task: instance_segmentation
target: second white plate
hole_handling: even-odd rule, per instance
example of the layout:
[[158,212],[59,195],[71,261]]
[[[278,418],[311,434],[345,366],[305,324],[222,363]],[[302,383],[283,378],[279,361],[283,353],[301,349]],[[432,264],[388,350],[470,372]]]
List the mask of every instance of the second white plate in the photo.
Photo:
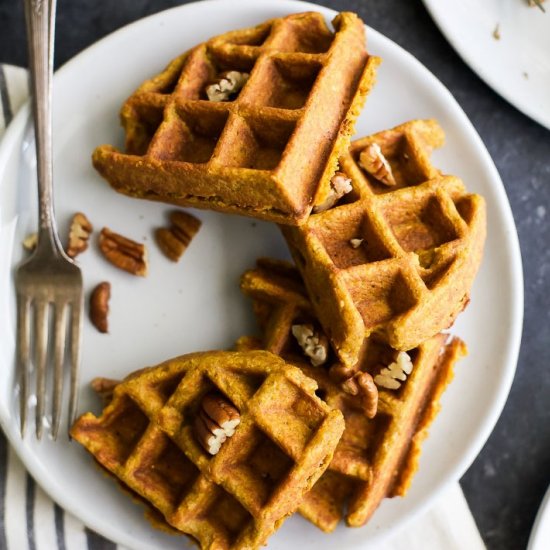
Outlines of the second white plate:
[[505,99],[525,114],[550,130],[550,4],[545,3],[547,13],[543,13],[537,8],[528,6],[526,0],[485,0],[481,2],[474,0],[423,0],[435,21],[450,43],[467,64],[491,87]]
[[[456,379],[443,397],[443,408],[424,446],[420,469],[406,498],[387,499],[364,529],[340,529],[327,536],[299,517],[292,517],[269,542],[269,548],[338,549],[363,548],[396,530],[426,507],[445,486],[460,477],[478,453],[502,410],[515,370],[522,323],[522,276],[517,236],[504,189],[490,157],[464,113],[441,83],[409,54],[373,30],[368,30],[369,51],[384,58],[376,86],[357,124],[358,136],[391,127],[412,118],[437,117],[447,134],[447,146],[434,154],[434,163],[445,171],[463,177],[470,190],[485,195],[488,207],[488,237],[485,257],[468,308],[452,330],[467,342],[471,354],[458,365]],[[249,302],[238,291],[238,276],[261,256],[287,257],[285,245],[275,225],[211,212],[197,212],[204,224],[180,264],[172,265],[153,245],[149,246],[151,267],[148,278],[131,277],[107,264],[93,247],[80,258],[88,290],[100,280],[110,280],[113,288],[109,335],[101,335],[85,322],[81,410],[99,409],[87,383],[95,376],[121,377],[134,370],[189,351],[229,348],[239,336],[256,331]],[[72,213],[83,209],[98,229],[104,226],[150,244],[152,227],[162,225],[169,206],[135,200],[114,193],[91,167],[90,154],[99,143],[123,142],[117,116],[120,105],[142,80],[161,70],[172,57],[215,34],[260,23],[266,19],[304,10],[320,10],[330,21],[336,13],[318,6],[289,0],[242,0],[188,4],[141,20],[100,41],[63,67],[54,79],[54,118],[56,210],[63,232]],[[6,321],[0,331],[0,370],[11,375],[0,377],[0,421],[13,446],[33,476],[58,503],[101,534],[134,549],[181,548],[185,541],[156,531],[143,519],[143,509],[134,503],[95,467],[91,458],[77,445],[65,441],[36,443],[32,437],[20,441],[15,408],[13,366],[15,315],[12,270],[21,257],[21,240],[36,224],[35,188],[32,177],[32,155],[21,153],[29,112],[20,113],[0,144],[0,297],[0,318]]]

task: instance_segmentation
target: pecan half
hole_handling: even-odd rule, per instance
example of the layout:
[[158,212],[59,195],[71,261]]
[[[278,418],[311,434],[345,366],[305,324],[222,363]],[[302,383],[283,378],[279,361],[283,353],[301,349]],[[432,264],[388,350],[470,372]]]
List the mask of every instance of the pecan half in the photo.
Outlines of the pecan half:
[[372,418],[376,415],[378,402],[378,390],[371,375],[366,372],[359,372],[341,383],[341,388],[347,393],[353,396],[357,396],[360,406],[367,418]]
[[236,71],[228,71],[220,74],[216,80],[208,83],[205,90],[207,96],[209,100],[215,102],[226,101],[239,92],[244,86],[248,80],[250,75],[248,73]]
[[201,407],[195,421],[195,431],[199,442],[208,453],[215,456],[219,451],[226,439],[233,436],[236,428],[240,422],[240,415],[238,410],[227,400],[219,394],[215,393],[209,393],[204,396],[201,402]]
[[170,228],[158,228],[155,233],[155,239],[162,252],[172,261],[177,262],[181,257],[200,228],[202,223],[199,219],[183,211],[173,211],[170,216],[171,225]]
[[97,328],[100,333],[108,333],[108,324],[109,302],[111,291],[111,286],[109,282],[102,282],[94,288],[90,297],[90,319],[93,325]]
[[142,276],[146,276],[148,267],[146,246],[141,243],[136,242],[112,231],[105,227],[101,231],[99,238],[99,247],[104,256],[115,266],[134,275]]
[[360,153],[359,162],[360,166],[367,172],[382,183],[388,186],[395,186],[396,184],[390,164],[382,153],[381,149],[377,143],[371,143]]
[[73,217],[70,225],[68,241],[66,252],[69,257],[74,258],[79,254],[85,251],[88,247],[89,238],[93,230],[93,226],[85,215],[78,211]]

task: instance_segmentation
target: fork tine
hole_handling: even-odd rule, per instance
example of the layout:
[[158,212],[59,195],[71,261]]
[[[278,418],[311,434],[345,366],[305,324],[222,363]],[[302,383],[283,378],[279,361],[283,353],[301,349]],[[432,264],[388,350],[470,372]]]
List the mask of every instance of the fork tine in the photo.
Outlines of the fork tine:
[[46,376],[46,368],[48,344],[48,315],[49,303],[42,301],[38,301],[35,305],[35,330],[36,338],[35,342],[36,352],[36,399],[37,397],[35,426],[37,440],[41,439],[43,428],[43,421],[45,405],[45,396],[46,390],[45,386]]
[[30,339],[29,313],[30,307],[30,299],[17,293],[17,332],[18,336],[17,355],[20,385],[20,427],[21,437],[23,438],[25,434],[27,413],[27,399],[30,365],[29,357]]
[[71,319],[71,369],[69,413],[69,430],[75,420],[78,404],[78,395],[77,391],[79,366],[80,360],[82,324],[82,317],[81,312],[83,305],[82,297],[72,304]]
[[65,345],[67,328],[66,324],[67,302],[56,303],[55,315],[54,344],[54,376],[53,399],[52,424],[52,436],[55,441],[57,438],[61,415],[61,408],[63,381],[63,368],[65,352]]

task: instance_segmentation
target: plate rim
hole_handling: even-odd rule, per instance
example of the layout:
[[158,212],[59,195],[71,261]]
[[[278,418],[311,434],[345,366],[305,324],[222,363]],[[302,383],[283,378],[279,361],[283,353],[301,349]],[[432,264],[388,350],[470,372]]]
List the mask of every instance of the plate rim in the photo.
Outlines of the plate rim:
[[[489,412],[478,427],[461,458],[449,472],[445,479],[411,511],[407,513],[393,528],[371,536],[366,544],[377,543],[388,536],[392,536],[427,510],[451,483],[458,481],[477,456],[493,430],[506,402],[516,370],[519,353],[523,323],[523,274],[518,234],[504,186],[490,155],[470,120],[444,84],[424,65],[409,52],[381,33],[367,25],[367,36],[376,36],[376,40],[388,46],[424,72],[425,77],[433,82],[448,99],[447,108],[460,119],[464,132],[475,144],[488,179],[495,188],[499,208],[508,230],[505,243],[513,260],[510,264],[510,280],[515,291],[510,302],[510,309],[514,313],[506,353],[507,361],[501,382]],[[10,443],[27,469],[45,491],[65,510],[79,518],[84,524],[107,537],[124,545],[131,546],[130,538],[124,538],[119,531],[110,527],[109,523],[102,523],[70,509],[67,500],[55,483],[41,475],[42,464],[33,460],[34,455],[12,429],[8,411],[0,400],[0,423]],[[199,4],[223,2],[225,0],[200,0],[157,12],[121,27],[85,48],[56,71],[54,82],[74,65],[91,54],[97,45],[113,39],[144,21],[160,17],[174,10],[184,10]],[[0,142],[0,177],[13,144],[18,142],[24,131],[30,113],[28,101],[16,115]],[[338,12],[324,6],[299,0],[268,0],[279,8],[285,5],[288,13],[309,10],[319,11],[327,15],[333,16]],[[258,5],[254,0],[238,0],[241,5]],[[5,367],[12,370],[12,364]]]
[[424,6],[429,13],[432,19],[447,41],[462,60],[483,82],[508,103],[526,116],[550,131],[550,113],[546,116],[533,107],[528,103],[524,103],[506,88],[500,85],[498,78],[485,70],[476,59],[468,54],[467,49],[462,47],[462,43],[459,37],[459,33],[454,32],[448,19],[442,16],[443,5],[440,0],[422,0]]
[[[531,530],[527,546],[527,550],[537,550],[541,547],[540,532],[543,525],[543,522],[550,523],[550,485],[549,485],[540,504],[534,521]],[[550,530],[549,526],[548,530]]]

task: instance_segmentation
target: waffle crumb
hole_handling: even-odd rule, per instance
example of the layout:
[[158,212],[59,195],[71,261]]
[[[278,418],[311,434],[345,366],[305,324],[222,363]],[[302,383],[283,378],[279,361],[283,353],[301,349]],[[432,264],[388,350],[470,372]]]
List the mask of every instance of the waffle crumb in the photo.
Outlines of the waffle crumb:
[[22,243],[23,248],[29,252],[33,252],[35,250],[38,243],[38,233],[34,232],[26,236]]

